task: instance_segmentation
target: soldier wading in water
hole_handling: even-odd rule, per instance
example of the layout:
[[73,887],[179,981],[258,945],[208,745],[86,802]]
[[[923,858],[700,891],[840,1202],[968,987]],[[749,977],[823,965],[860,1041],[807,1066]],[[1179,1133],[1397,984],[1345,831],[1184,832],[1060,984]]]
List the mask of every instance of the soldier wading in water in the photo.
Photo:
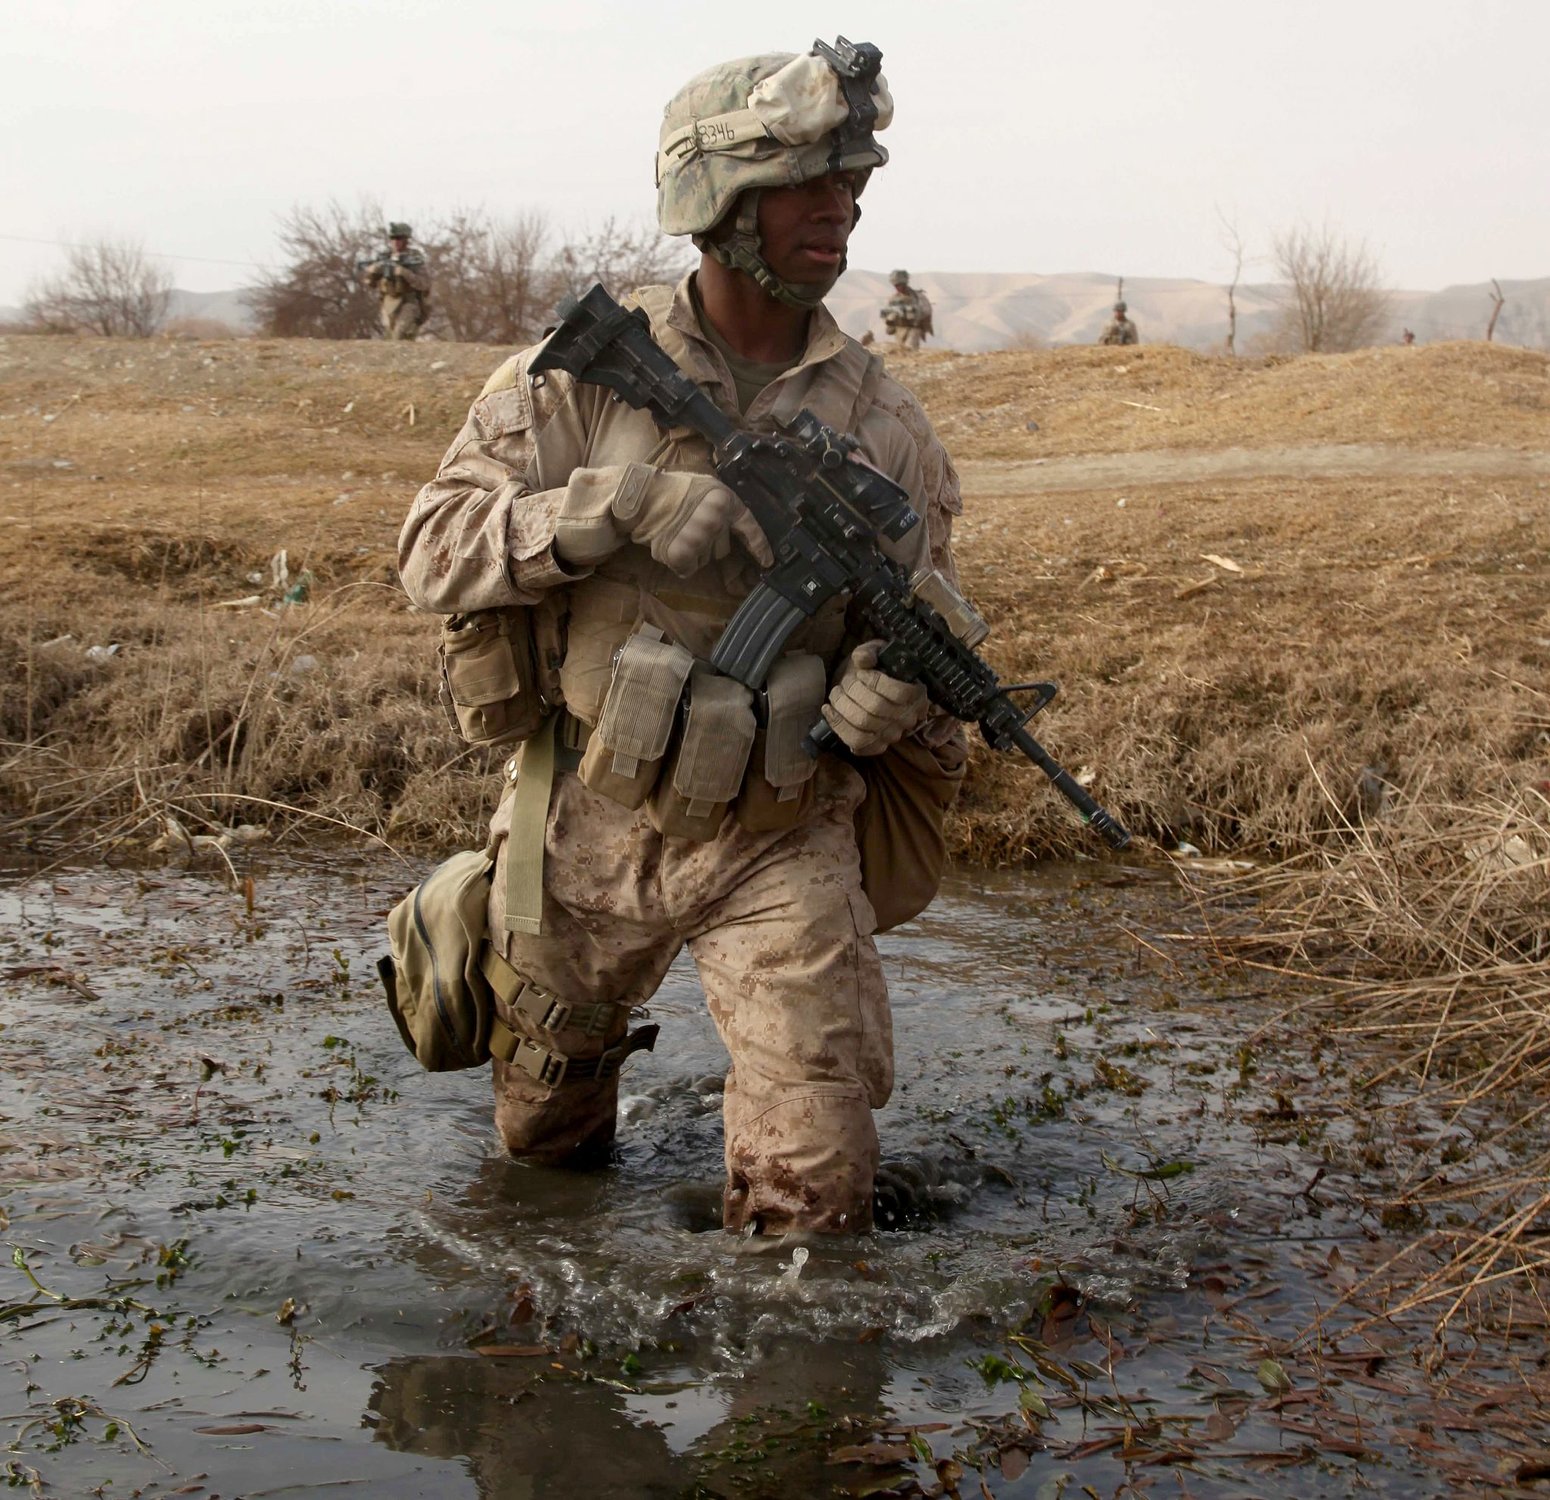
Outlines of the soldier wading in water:
[[[879,1150],[872,1112],[887,1102],[893,1082],[890,1010],[872,932],[916,913],[934,894],[942,859],[941,822],[961,778],[966,745],[957,722],[931,708],[922,689],[879,672],[876,649],[835,600],[792,636],[759,697],[705,663],[723,626],[772,560],[763,532],[712,471],[706,443],[559,371],[531,375],[532,349],[497,368],[403,528],[399,561],[411,599],[435,613],[504,610],[530,634],[538,690],[555,711],[519,750],[491,831],[499,846],[488,919],[501,1020],[520,1037],[513,1060],[493,1062],[497,1128],[513,1157],[548,1164],[593,1159],[614,1137],[619,1062],[656,1039],[654,1026],[629,1032],[630,1012],[649,1001],[678,951],[688,946],[730,1061],[724,1094],[726,1228],[751,1233],[863,1231],[871,1226]],[[960,503],[956,474],[919,405],[827,312],[822,301],[843,271],[861,192],[888,154],[875,139],[894,109],[874,59],[859,110],[845,93],[844,42],[806,55],[768,54],[726,62],[691,79],[667,105],[657,161],[659,223],[667,234],[692,236],[701,261],[678,285],[634,292],[656,339],[720,406],[751,430],[769,432],[803,408],[859,440],[865,459],[904,486],[923,522],[887,548],[911,573],[933,567],[956,582],[948,537]],[[848,749],[812,760],[799,745],[820,711]]]

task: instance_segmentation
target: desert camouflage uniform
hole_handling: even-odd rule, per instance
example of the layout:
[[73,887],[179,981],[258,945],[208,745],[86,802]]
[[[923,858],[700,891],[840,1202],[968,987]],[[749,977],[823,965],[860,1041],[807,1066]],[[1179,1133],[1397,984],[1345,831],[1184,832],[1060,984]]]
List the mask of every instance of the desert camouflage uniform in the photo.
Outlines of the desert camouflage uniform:
[[[582,1005],[612,1002],[601,1036],[579,1024],[545,1033],[503,1006],[504,1020],[548,1048],[574,1056],[594,1056],[626,1035],[629,1009],[646,1004],[681,947],[689,947],[732,1065],[725,1086],[726,1222],[730,1229],[850,1231],[868,1228],[878,1147],[871,1111],[885,1104],[892,1086],[891,1021],[852,824],[864,783],[842,759],[821,757],[801,819],[782,832],[748,833],[730,813],[707,842],[662,836],[648,817],[591,790],[571,771],[558,772],[547,815],[542,935],[504,931],[509,798],[495,815],[491,833],[501,839],[489,927],[510,963],[532,983]],[[568,484],[615,483],[630,462],[703,473],[711,468],[705,442],[684,428],[661,434],[648,414],[557,372],[530,378],[524,353],[499,368],[408,518],[399,547],[404,586],[419,606],[446,613],[533,603],[557,587],[567,589],[568,633],[562,680],[568,715],[595,726],[616,650],[643,620],[703,659],[758,575],[740,552],[681,579],[630,542],[591,571],[562,564],[551,545]],[[961,509],[956,474],[917,402],[819,308],[812,314],[804,356],[751,403],[742,421],[761,431],[805,408],[860,439],[865,457],[908,490],[925,521],[892,550],[911,570],[928,560],[951,579],[950,518]],[[550,1090],[518,1068],[495,1062],[496,1122],[510,1151],[528,1159],[559,1161],[607,1143],[614,1135],[617,1080],[571,1079]],[[738,411],[731,372],[700,329],[687,278],[677,287],[638,292],[657,339],[729,414]],[[787,650],[817,653],[833,673],[853,644],[840,609],[824,609],[792,638]],[[934,715],[915,734],[926,745],[962,754],[957,724]]]
[[425,257],[413,248],[398,254],[386,251],[366,268],[364,279],[367,287],[376,291],[379,298],[379,317],[384,338],[390,340],[414,340],[427,316],[427,297],[431,284]]
[[1099,340],[1101,345],[1113,345],[1122,346],[1139,344],[1138,332],[1135,323],[1123,314],[1114,316],[1106,326]]
[[904,285],[896,288],[895,293],[882,311],[885,328],[892,338],[896,347],[905,350],[918,350],[931,328],[932,310],[928,297],[919,289]]

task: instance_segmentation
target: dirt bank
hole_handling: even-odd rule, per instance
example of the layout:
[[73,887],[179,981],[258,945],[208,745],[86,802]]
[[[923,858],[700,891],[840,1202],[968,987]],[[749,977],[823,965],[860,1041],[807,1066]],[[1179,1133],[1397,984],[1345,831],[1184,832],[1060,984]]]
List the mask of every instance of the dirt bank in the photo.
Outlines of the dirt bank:
[[[1053,676],[1063,693],[1038,726],[1045,743],[1133,826],[1170,843],[1281,849],[1323,826],[1367,784],[1400,780],[1422,764],[1448,796],[1469,799],[1545,773],[1545,710],[1536,689],[1550,660],[1546,581],[1550,464],[1550,359],[1522,351],[1463,344],[1286,361],[1227,361],[1166,349],[916,356],[901,365],[962,465],[967,502],[957,546],[967,588],[995,626],[986,652],[1009,677]],[[393,541],[402,513],[501,351],[473,347],[254,341],[137,343],[11,338],[0,342],[0,735],[0,797],[28,818],[84,810],[101,827],[163,796],[224,821],[275,818],[270,802],[300,806],[405,841],[467,838],[483,813],[487,782],[434,708],[430,669],[433,622],[410,611],[394,589]],[[1031,770],[979,753],[953,834],[960,853],[996,860],[1092,847]],[[290,575],[308,573],[306,602],[281,610],[270,562],[283,547]]]

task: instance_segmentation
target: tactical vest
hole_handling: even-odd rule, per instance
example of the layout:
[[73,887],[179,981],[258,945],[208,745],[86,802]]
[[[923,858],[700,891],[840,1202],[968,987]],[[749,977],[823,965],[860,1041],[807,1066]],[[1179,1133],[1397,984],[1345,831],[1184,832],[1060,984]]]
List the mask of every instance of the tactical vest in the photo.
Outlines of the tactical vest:
[[[726,623],[758,580],[758,572],[740,550],[684,579],[653,559],[645,548],[627,544],[588,575],[563,589],[564,622],[537,611],[491,611],[509,624],[490,628],[478,649],[527,679],[526,713],[511,713],[514,698],[497,702],[501,674],[487,671],[474,691],[473,651],[455,651],[451,641],[472,627],[462,622],[446,638],[447,690],[466,738],[518,740],[531,735],[553,709],[563,704],[562,744],[582,753],[578,773],[590,788],[632,809],[645,805],[653,824],[666,836],[713,838],[731,804],[750,831],[771,831],[797,823],[810,804],[815,763],[801,748],[802,737],[816,721],[845,637],[844,601],[834,599],[794,633],[759,696],[705,664]],[[750,429],[770,433],[805,407],[839,431],[855,432],[876,398],[883,363],[848,340],[834,356],[781,377],[773,404],[756,403]],[[599,403],[586,463],[594,467],[640,463],[681,472],[713,473],[709,445],[689,428],[659,429],[651,417],[587,386],[568,398]],[[650,287],[637,294],[658,339],[682,364],[685,340],[667,321],[672,289]],[[541,474],[543,435],[535,432],[536,459],[525,481],[538,490],[560,477]],[[525,618],[529,640],[508,622]],[[453,619],[486,622],[488,615]]]

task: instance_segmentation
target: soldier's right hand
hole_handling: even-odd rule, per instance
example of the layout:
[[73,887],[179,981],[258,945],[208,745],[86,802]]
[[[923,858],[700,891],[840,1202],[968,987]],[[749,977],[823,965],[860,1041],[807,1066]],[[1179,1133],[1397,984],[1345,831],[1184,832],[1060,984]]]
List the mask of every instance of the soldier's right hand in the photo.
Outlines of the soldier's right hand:
[[735,539],[762,568],[774,562],[769,543],[749,512],[725,485],[714,476],[660,471],[638,463],[625,466],[573,471],[555,528],[554,549],[563,561],[580,566],[594,566],[628,539],[647,547],[654,558],[680,576],[688,576],[729,553]]

